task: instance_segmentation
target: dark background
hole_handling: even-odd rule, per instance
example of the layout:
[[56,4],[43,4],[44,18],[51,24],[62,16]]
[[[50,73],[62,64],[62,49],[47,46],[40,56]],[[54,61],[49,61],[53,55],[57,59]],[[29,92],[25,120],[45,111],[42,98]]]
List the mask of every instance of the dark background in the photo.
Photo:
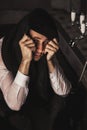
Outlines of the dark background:
[[[70,13],[71,10],[75,10],[79,15],[81,12],[86,13],[86,2],[87,0],[0,0],[0,36],[2,36],[4,34],[8,33],[9,29],[11,29],[11,27],[19,21],[22,17],[28,13],[33,9],[38,7],[43,8],[47,10],[54,15],[54,11],[55,13],[55,17],[58,13],[57,10],[63,10]],[[79,114],[77,113],[81,113],[79,108],[84,105],[80,104],[83,102],[81,96],[78,91],[78,93],[69,96],[72,96],[70,97],[69,98],[69,103],[72,103],[68,105],[71,105],[69,109],[71,115],[68,116],[70,116],[69,119],[71,118],[70,122],[75,122],[72,120],[78,120],[79,116],[78,116]],[[72,68],[68,63],[65,58],[66,57],[62,57],[63,65],[65,72],[67,72],[69,76],[70,79],[71,77],[72,84],[74,84],[76,88],[77,86],[77,79],[76,75],[72,69]],[[4,109],[3,105],[3,101],[1,102],[0,102],[2,105],[0,105],[0,116],[4,117],[6,118],[5,114],[7,113],[6,109]],[[75,121],[76,125],[78,124],[78,121]],[[1,101],[1,97],[0,96],[0,101]],[[75,129],[74,129],[72,130],[77,130]],[[75,126],[74,124],[73,126]]]
[[[63,9],[69,12],[70,12],[71,9],[73,9],[77,11],[77,13],[79,13],[81,9],[81,5],[85,5],[87,4],[81,4],[87,2],[85,1],[87,0],[74,0],[76,1],[72,0],[0,0],[0,24],[9,23],[14,23],[19,21],[21,17],[25,15],[27,12],[25,11],[29,11],[28,12],[33,9],[39,7],[43,8],[50,11],[51,9],[51,11],[61,9]],[[86,8],[84,6],[82,7]],[[82,3],[80,2],[82,1]]]
[[10,9],[14,10],[18,10],[17,9],[19,10],[21,9],[25,10],[29,10],[35,7],[43,7],[48,8],[50,5],[50,0],[0,0],[0,8],[1,10],[5,9],[10,10],[8,9],[12,10]]

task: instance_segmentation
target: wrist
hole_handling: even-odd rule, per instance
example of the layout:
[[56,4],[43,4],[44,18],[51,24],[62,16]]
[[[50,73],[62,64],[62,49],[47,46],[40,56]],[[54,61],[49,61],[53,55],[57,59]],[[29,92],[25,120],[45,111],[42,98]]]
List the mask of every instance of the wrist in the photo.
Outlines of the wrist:
[[28,75],[29,71],[30,63],[32,61],[27,60],[23,60],[23,58],[19,67],[19,71],[24,74],[27,75]]
[[55,65],[54,65],[52,60],[48,60],[47,62],[50,74],[51,73],[55,70]]
[[26,59],[22,58],[21,62],[25,64],[28,63],[32,62],[31,61],[31,59],[27,58],[29,59]]

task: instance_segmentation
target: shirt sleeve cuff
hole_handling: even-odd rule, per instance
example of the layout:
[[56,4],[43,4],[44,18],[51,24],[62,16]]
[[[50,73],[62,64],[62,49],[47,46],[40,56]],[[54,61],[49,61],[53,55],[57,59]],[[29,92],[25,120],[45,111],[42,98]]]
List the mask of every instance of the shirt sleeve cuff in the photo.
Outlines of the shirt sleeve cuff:
[[50,74],[50,78],[52,86],[57,86],[57,90],[59,87],[58,80],[58,76],[56,70],[56,69],[51,73]]
[[57,78],[56,69],[51,73],[49,73],[49,75],[51,80],[55,80]]
[[15,83],[22,87],[26,87],[28,85],[29,81],[29,76],[24,75],[24,74],[19,71],[18,71],[14,80]]

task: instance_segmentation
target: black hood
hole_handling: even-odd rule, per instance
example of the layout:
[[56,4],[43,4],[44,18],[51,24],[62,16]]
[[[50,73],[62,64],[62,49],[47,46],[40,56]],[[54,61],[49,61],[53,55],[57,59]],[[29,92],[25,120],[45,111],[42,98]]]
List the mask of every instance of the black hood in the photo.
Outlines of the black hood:
[[32,29],[37,32],[44,35],[50,40],[54,38],[58,39],[58,35],[56,26],[55,21],[48,12],[44,10],[39,8],[40,9],[35,9],[28,14],[29,15],[24,16],[24,18],[7,34],[9,35],[6,35],[3,41],[2,48],[2,57],[5,64],[7,68],[11,71],[15,70],[14,71],[15,74],[20,64],[21,60],[22,57],[20,48],[18,42],[19,44],[19,41],[23,36],[25,33],[28,34],[29,30]]
[[53,16],[52,18],[50,14],[48,14],[48,12],[42,9],[35,9],[34,12],[33,10],[29,16],[29,23],[30,29],[32,29],[37,32],[44,35],[50,40],[52,40],[54,38],[58,37],[57,30],[54,19],[53,20]]

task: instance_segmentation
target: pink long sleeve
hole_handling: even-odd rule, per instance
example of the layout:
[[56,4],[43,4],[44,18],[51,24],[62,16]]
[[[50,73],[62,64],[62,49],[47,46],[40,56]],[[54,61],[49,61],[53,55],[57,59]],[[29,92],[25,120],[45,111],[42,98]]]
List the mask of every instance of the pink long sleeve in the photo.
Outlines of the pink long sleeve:
[[0,39],[0,88],[3,94],[5,100],[8,106],[13,110],[19,110],[20,108],[23,104],[28,94],[28,87],[29,77],[24,75],[20,72],[18,71],[16,75],[15,80],[13,77],[11,72],[7,70],[7,69],[3,62],[1,55],[1,51],[2,39]]
[[51,85],[55,93],[62,96],[66,96],[70,91],[72,87],[71,84],[64,74],[64,73],[57,60],[56,61],[56,57],[54,60],[55,64],[55,68],[54,72],[53,72],[49,74],[51,83]]

